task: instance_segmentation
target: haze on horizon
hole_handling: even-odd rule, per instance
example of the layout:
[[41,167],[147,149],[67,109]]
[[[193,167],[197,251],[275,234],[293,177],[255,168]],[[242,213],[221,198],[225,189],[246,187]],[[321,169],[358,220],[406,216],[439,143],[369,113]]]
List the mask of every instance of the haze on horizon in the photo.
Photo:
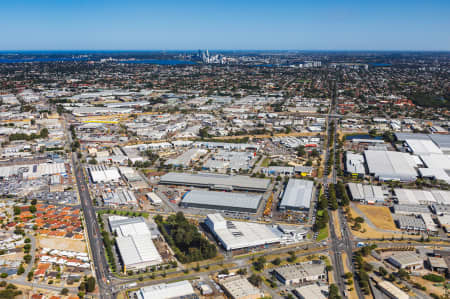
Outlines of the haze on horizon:
[[383,1],[332,0],[308,1],[280,0],[276,2],[264,0],[258,1],[250,0],[245,2],[232,0],[216,3],[212,1],[178,1],[170,0],[162,2],[138,0],[125,1],[111,0],[69,0],[65,1],[51,0],[34,1],[30,0],[4,1],[0,4],[0,25],[2,29],[0,36],[0,50],[182,50],[203,48],[228,50],[239,49],[270,50],[274,49],[317,50],[415,50],[450,51],[450,1],[439,0],[423,1]]

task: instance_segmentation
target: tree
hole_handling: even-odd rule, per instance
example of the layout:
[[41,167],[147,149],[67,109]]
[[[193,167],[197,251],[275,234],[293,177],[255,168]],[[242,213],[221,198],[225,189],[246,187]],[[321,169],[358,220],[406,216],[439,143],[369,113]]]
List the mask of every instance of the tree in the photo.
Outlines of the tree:
[[33,272],[34,271],[30,271],[29,273],[28,271],[27,277],[28,281],[31,281],[32,280],[34,275]]
[[339,290],[338,288],[335,284],[331,284],[329,287],[329,294],[328,298],[331,299],[339,299],[341,298],[339,294]]
[[265,257],[261,256],[254,262],[254,267],[256,271],[260,271],[263,270],[265,265],[266,261]]
[[277,266],[281,264],[281,259],[278,257],[276,258],[272,261],[272,264],[277,265]]
[[88,278],[86,282],[86,291],[89,292],[93,292],[95,290],[96,282],[95,278],[91,276],[91,277]]
[[22,275],[25,271],[25,267],[24,269],[23,265],[20,265],[17,271],[17,275]]
[[63,288],[60,293],[60,294],[64,296],[68,295],[69,291],[67,288]]
[[250,283],[257,287],[259,287],[262,281],[262,280],[261,276],[260,276],[256,274],[252,274],[248,279]]
[[14,206],[14,215],[20,215],[21,211],[20,207],[16,206]]
[[388,273],[388,272],[384,267],[380,266],[379,268],[379,272],[382,276],[386,276]]
[[237,272],[237,274],[242,275],[246,275],[247,273],[247,269],[245,268],[240,268]]
[[306,154],[305,147],[302,145],[301,145],[296,148],[297,154],[297,156],[302,157],[304,157]]
[[24,261],[28,264],[30,264],[31,260],[32,260],[32,256],[28,254],[23,257]]

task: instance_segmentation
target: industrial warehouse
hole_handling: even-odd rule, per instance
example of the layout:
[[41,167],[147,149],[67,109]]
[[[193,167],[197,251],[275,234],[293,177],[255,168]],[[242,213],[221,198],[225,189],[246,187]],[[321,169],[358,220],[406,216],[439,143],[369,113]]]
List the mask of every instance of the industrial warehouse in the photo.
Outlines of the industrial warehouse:
[[163,260],[155,246],[152,239],[152,234],[147,224],[143,218],[130,218],[118,216],[111,216],[108,218],[111,231],[117,234],[116,242],[118,250],[124,266],[124,271],[133,270],[144,269],[148,267],[162,263]]
[[405,153],[390,151],[383,151],[365,150],[364,154],[370,174],[381,181],[399,181],[404,182],[415,181],[417,176],[417,172],[414,167],[417,165],[413,155]]
[[269,188],[270,180],[266,179],[253,178],[246,176],[242,176],[238,175],[234,176],[230,175],[223,175],[207,173],[199,173],[195,174],[189,173],[179,173],[171,172],[162,176],[160,180],[160,184],[190,186],[201,187],[219,190],[225,190],[229,191],[236,190],[260,192],[265,192]]
[[278,244],[291,244],[306,239],[307,231],[301,228],[293,226],[292,227],[272,226],[264,224],[247,222],[233,221],[226,221],[221,214],[215,213],[217,214],[209,214],[205,220],[205,224],[221,245],[224,248],[228,251],[243,251],[255,248],[261,248]]
[[229,211],[256,213],[261,202],[262,196],[257,194],[250,194],[213,191],[197,190],[193,190],[186,193],[182,199],[181,206],[186,207],[209,209]]
[[310,207],[313,191],[313,185],[314,185],[312,181],[296,179],[290,179],[284,191],[280,205],[280,210],[308,210]]

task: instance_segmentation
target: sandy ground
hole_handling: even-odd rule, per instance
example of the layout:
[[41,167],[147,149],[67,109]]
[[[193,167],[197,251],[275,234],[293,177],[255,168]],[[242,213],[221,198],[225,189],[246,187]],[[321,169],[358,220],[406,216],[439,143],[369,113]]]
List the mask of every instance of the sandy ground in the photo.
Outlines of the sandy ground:
[[[365,238],[369,239],[372,238],[377,239],[382,238],[389,239],[393,237],[396,238],[400,238],[403,236],[406,238],[411,238],[420,239],[420,236],[416,235],[414,235],[402,234],[401,232],[395,233],[380,232],[372,228],[366,223],[362,223],[360,231],[351,230],[352,234],[356,237]],[[355,218],[361,215],[355,212],[351,207],[350,209],[350,213],[354,219]]]
[[45,248],[49,248],[61,250],[65,250],[81,252],[86,252],[86,245],[84,241],[82,240],[74,240],[66,238],[61,238],[43,237],[39,237],[37,240],[37,247]]
[[361,205],[357,205],[360,210],[368,217],[375,226],[381,229],[391,230],[396,231],[400,231],[396,226],[394,222],[390,211],[388,207],[380,206]]
[[339,219],[338,211],[336,210],[332,212],[333,214],[333,218],[334,228],[337,238],[341,239],[342,237],[341,233],[341,229]]
[[437,284],[432,282],[424,279],[420,277],[410,276],[411,278],[410,280],[414,282],[416,282],[426,287],[426,291],[423,292],[429,293],[427,294],[434,293],[440,295],[444,295],[445,291],[443,286],[437,287],[439,286],[434,286],[434,284]]

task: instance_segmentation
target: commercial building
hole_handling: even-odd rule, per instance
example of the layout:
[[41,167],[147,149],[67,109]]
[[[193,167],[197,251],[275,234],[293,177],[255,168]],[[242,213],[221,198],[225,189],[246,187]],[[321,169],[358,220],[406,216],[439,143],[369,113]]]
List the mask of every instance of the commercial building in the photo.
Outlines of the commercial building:
[[346,152],[345,159],[345,168],[346,174],[353,176],[351,177],[355,177],[362,178],[366,173],[364,156],[361,154],[357,154],[349,152]]
[[261,202],[262,196],[257,194],[252,194],[228,192],[197,190],[193,190],[186,193],[183,198],[181,204],[184,207],[189,207],[207,209],[243,212],[256,213]]
[[241,170],[248,170],[253,165],[255,158],[255,154],[252,152],[243,151],[245,152],[237,152],[222,150],[218,150],[218,152],[213,154],[209,160],[203,165],[203,169],[214,171],[221,171],[228,170],[237,172]]
[[436,145],[433,141],[424,139],[407,139],[406,138],[405,143],[411,152],[416,155],[440,154],[442,154],[442,152]]
[[413,216],[401,215],[395,215],[394,219],[400,229],[409,231],[418,232],[422,232],[426,231],[426,227],[425,223],[422,218]]
[[95,166],[90,166],[86,169],[88,169],[89,175],[93,183],[98,183],[117,182],[121,178],[120,174],[117,168],[114,167],[110,168],[104,165],[99,165]]
[[414,215],[418,216],[425,213],[430,213],[430,209],[426,205],[406,204],[394,204],[392,208],[395,215]]
[[274,270],[275,275],[280,282],[287,286],[302,283],[313,281],[324,280],[326,279],[326,268],[324,263],[319,260],[314,261],[292,265],[288,265],[276,268]]
[[172,299],[176,298],[191,299],[198,298],[190,282],[186,280],[181,281],[172,283],[163,283],[144,287],[135,293],[137,299]]
[[205,224],[216,238],[222,247],[229,251],[262,247],[280,243],[282,238],[282,232],[275,227],[268,225],[256,223],[233,221],[226,221],[221,214],[209,214],[205,220]]
[[415,270],[423,268],[423,259],[416,254],[416,253],[409,251],[402,251],[400,252],[396,252],[389,257],[388,260],[391,264],[400,269],[413,270]]
[[369,171],[369,173],[381,181],[402,181],[406,182],[415,180],[417,176],[417,173],[415,169],[416,163],[412,155],[404,153],[391,151],[373,151],[365,150],[364,154]]
[[397,287],[393,284],[387,281],[379,281],[377,285],[380,290],[388,297],[394,299],[410,299],[409,295],[404,292]]
[[420,205],[418,204],[426,205],[433,204],[450,205],[450,191],[433,189],[435,190],[429,190],[407,189],[395,188],[394,191],[396,198],[399,204],[407,204]]
[[187,167],[195,160],[196,160],[203,155],[207,153],[207,151],[203,149],[199,149],[195,148],[187,151],[182,154],[176,158],[172,159],[168,159],[165,163],[167,165],[172,165],[178,167]]
[[381,203],[385,201],[386,197],[386,193],[381,186],[371,185],[366,185],[354,183],[349,183],[348,188],[350,192],[350,196],[351,200],[356,201],[363,203],[370,204]]
[[228,296],[233,299],[258,299],[264,296],[264,293],[258,288],[254,286],[245,278],[241,276],[232,276],[223,279],[219,281],[220,284]]
[[161,177],[160,182],[161,184],[190,186],[201,187],[219,190],[238,190],[260,192],[265,192],[268,188],[270,184],[270,180],[267,179],[253,178],[247,176],[235,175],[236,176],[205,173],[178,173],[173,172],[165,174]]
[[306,285],[295,289],[294,292],[297,297],[301,299],[312,299],[310,298],[319,299],[327,299],[328,297],[328,285],[311,284],[310,285]]
[[145,268],[162,263],[162,259],[152,240],[152,234],[148,226],[142,217],[136,218],[127,218],[113,216],[109,218],[110,229],[117,234],[116,242],[120,257],[124,266],[124,272],[131,270],[145,269]]
[[154,205],[160,205],[162,204],[162,200],[157,194],[153,192],[150,192],[146,194],[147,199]]
[[112,192],[103,192],[102,194],[102,198],[106,206],[107,205],[132,205],[137,206],[138,202],[133,192],[127,189],[118,189]]
[[309,210],[313,194],[313,182],[308,180],[294,179],[290,179],[283,193],[281,202],[279,206],[280,210]]

